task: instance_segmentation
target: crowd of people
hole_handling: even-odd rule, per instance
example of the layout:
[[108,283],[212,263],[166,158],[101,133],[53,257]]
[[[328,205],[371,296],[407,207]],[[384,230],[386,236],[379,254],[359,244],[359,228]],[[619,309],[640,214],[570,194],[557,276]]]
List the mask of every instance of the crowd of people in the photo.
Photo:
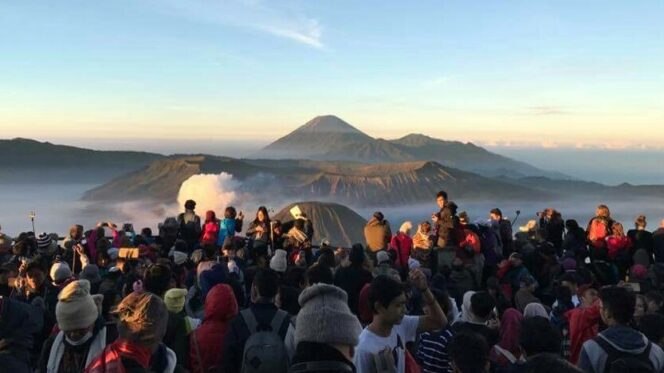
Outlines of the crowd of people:
[[385,215],[376,211],[364,228],[365,241],[344,249],[313,242],[314,226],[304,213],[283,222],[271,220],[267,208],[261,207],[247,225],[243,214],[228,206],[219,219],[213,210],[199,217],[194,200],[186,201],[183,213],[161,222],[155,235],[148,227],[136,232],[131,224],[99,223],[90,230],[75,224],[66,235],[25,232],[12,237],[0,232],[0,371],[13,373],[218,372],[232,373],[331,372],[363,373],[504,372],[664,372],[664,224],[654,232],[648,231],[646,217],[638,216],[631,231],[612,218],[608,206],[600,205],[585,229],[575,220],[564,220],[561,213],[549,207],[514,233],[512,224],[497,207],[474,221],[441,191],[435,196],[439,211],[416,225],[404,221],[395,235]]

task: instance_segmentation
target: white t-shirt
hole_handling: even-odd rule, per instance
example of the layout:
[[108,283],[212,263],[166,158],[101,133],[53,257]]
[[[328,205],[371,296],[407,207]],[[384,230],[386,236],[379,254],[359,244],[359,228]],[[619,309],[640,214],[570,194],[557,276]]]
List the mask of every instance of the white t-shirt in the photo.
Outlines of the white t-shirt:
[[367,373],[371,372],[373,356],[388,347],[392,350],[396,365],[397,373],[405,373],[405,355],[406,343],[415,341],[417,334],[417,330],[419,323],[419,316],[405,316],[400,324],[393,327],[389,337],[382,337],[375,334],[366,327],[359,336],[359,343],[355,351],[354,364],[358,373]]

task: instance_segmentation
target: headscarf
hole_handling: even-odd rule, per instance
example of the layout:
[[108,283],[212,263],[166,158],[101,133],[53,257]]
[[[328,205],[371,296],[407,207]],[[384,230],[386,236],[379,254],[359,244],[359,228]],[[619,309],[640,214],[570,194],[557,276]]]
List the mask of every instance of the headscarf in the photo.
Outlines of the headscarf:
[[471,302],[472,296],[476,293],[473,291],[469,291],[464,294],[463,298],[462,307],[462,313],[460,316],[460,322],[470,322],[472,323],[477,322],[477,318],[472,311]]
[[524,319],[527,319],[535,317],[543,317],[549,319],[549,316],[546,310],[542,304],[538,303],[529,303],[525,308],[523,316],[524,316]]
[[521,329],[521,324],[523,320],[523,315],[517,310],[513,308],[509,308],[504,313],[501,321],[500,340],[498,344],[500,347],[513,353],[514,354],[519,351],[519,340]]

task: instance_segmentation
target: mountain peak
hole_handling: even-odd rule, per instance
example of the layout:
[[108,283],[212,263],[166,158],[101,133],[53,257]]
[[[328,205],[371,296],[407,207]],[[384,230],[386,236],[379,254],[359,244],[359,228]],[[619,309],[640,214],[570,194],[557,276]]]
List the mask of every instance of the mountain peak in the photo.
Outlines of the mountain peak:
[[305,133],[337,133],[356,134],[366,136],[364,133],[338,117],[333,115],[322,115],[314,118],[296,130],[295,132]]

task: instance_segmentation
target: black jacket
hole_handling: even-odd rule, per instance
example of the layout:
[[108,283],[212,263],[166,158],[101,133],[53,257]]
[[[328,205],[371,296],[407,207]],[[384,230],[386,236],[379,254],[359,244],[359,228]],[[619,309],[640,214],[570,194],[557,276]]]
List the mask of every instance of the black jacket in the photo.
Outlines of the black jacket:
[[[349,361],[336,349],[326,344],[315,343],[311,342],[300,342],[297,347],[295,356],[292,361],[291,372],[304,372],[347,373],[356,371],[353,363]],[[312,367],[308,367],[304,364],[313,362],[324,362],[326,366],[321,369],[316,369]]]
[[338,269],[334,278],[334,285],[344,290],[348,296],[348,304],[350,309],[354,314],[358,315],[359,295],[365,284],[369,283],[374,279],[371,273],[360,266],[352,265],[348,267]]
[[0,365],[2,371],[17,373],[29,373],[32,371],[30,367],[31,352],[34,342],[34,335],[39,333],[43,326],[43,317],[42,312],[39,308],[13,300],[4,296],[0,301]]

